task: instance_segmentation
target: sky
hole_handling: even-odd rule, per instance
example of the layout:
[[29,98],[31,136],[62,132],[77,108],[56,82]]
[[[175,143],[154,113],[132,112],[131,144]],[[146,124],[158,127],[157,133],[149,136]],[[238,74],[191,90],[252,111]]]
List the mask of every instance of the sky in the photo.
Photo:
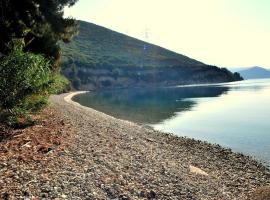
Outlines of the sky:
[[72,8],[65,8],[65,16],[74,18],[94,23],[128,35],[163,47],[185,55],[205,63],[222,67],[245,67],[258,66],[270,68],[270,0],[79,0]]

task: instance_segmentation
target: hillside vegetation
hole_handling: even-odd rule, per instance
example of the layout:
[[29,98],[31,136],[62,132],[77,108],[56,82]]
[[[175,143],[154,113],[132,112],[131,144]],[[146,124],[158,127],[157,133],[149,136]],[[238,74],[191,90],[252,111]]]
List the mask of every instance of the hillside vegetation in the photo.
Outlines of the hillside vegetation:
[[76,89],[92,89],[108,87],[122,87],[143,86],[147,85],[154,86],[175,85],[180,84],[218,82],[223,82],[239,80],[239,76],[233,74],[227,70],[208,65],[185,56],[166,49],[125,35],[94,24],[86,22],[80,21],[79,35],[75,37],[71,43],[62,45],[63,53],[63,62],[62,73],[68,77]]

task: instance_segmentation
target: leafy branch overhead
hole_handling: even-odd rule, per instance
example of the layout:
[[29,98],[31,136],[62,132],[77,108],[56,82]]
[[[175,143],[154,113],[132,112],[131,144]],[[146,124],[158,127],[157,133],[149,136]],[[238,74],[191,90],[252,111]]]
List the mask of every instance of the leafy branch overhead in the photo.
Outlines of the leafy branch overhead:
[[71,6],[75,4],[77,0],[59,0],[57,1],[51,0],[2,0],[0,2],[0,52],[6,55],[9,51],[7,45],[12,39],[17,38],[23,39],[25,44],[24,50],[43,55],[47,58],[53,59],[54,63],[53,67],[55,68],[59,65],[60,53],[60,48],[57,41],[69,42],[73,36],[77,34],[78,26],[77,21],[71,18],[63,18],[65,6]]

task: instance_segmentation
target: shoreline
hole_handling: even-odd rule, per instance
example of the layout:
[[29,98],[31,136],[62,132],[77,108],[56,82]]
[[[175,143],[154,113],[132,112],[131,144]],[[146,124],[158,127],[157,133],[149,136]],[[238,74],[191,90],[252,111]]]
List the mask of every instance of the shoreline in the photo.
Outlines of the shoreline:
[[103,112],[96,110],[90,107],[84,106],[77,102],[72,100],[73,97],[77,95],[87,93],[92,91],[77,91],[75,92],[69,92],[64,98],[64,100],[68,103],[72,104],[72,105],[80,107],[87,110],[88,109],[94,110],[94,111],[103,115],[105,115],[114,119],[120,120],[124,122],[131,123],[145,128],[159,132],[162,134],[168,134],[174,136],[172,137],[181,138],[185,138],[193,140],[195,140],[202,143],[206,143],[212,146],[217,146],[223,149],[231,151],[234,153],[243,155],[244,156],[249,157],[250,159],[255,161],[262,165],[266,168],[270,170],[270,165],[267,165],[264,161],[260,160],[253,156],[244,154],[245,153],[234,151],[230,148],[229,147],[225,147],[219,144],[214,144],[209,142],[185,136],[179,136],[173,133],[161,131],[153,128],[153,127],[146,125],[142,123],[138,123],[123,119],[118,118],[107,114]]
[[[110,170],[113,176],[115,169],[122,176],[127,176],[126,185],[135,184],[136,191],[142,191],[135,193],[125,189],[119,189],[113,192],[117,196],[124,192],[131,199],[141,199],[139,194],[146,195],[152,193],[158,199],[177,199],[181,198],[186,199],[190,196],[196,199],[249,199],[253,191],[260,187],[266,186],[270,187],[270,173],[268,168],[262,164],[248,156],[234,152],[230,149],[224,148],[219,145],[209,143],[189,138],[176,136],[172,134],[154,130],[129,121],[116,118],[88,107],[83,106],[78,103],[71,100],[72,97],[78,94],[87,92],[86,91],[69,93],[55,96],[51,98],[54,106],[73,122],[79,138],[83,138],[84,148],[91,146],[94,152],[104,152],[101,157],[102,163],[105,163],[104,171]],[[147,182],[148,186],[141,185],[144,181],[139,177],[150,178]],[[105,198],[106,194],[101,193],[96,195],[101,195],[99,199]],[[119,168],[123,168],[123,172],[118,171]],[[118,177],[116,183],[122,179]],[[94,164],[100,167],[100,164]],[[95,144],[103,144],[96,146]],[[139,175],[136,171],[140,171]]]
[[72,99],[73,97],[79,94],[82,94],[90,92],[91,91],[75,91],[77,92],[73,92],[67,93],[67,94],[64,98],[65,101],[69,103],[71,103],[78,106],[82,104],[76,103],[78,102],[72,101]]
[[[79,103],[72,100],[73,97],[79,94],[82,94],[87,93],[92,91],[78,91],[74,92],[71,92],[63,94],[66,95],[63,97],[64,101],[76,107],[78,107],[87,111],[87,110],[91,112],[96,112],[94,113],[99,114],[109,118],[114,119],[121,121],[125,123],[132,124],[139,126],[141,126],[145,128],[147,127],[149,129],[154,130],[153,128],[146,125],[136,123],[128,120],[117,118],[115,117],[100,111],[94,109],[86,106],[84,106]],[[167,134],[169,134],[168,132]]]
[[176,136],[172,134],[162,132],[128,121],[118,119],[88,107],[83,106],[71,100],[73,96],[83,92],[77,92],[58,95],[51,95],[50,100],[50,106],[37,115],[39,120],[36,125],[20,130],[13,130],[11,138],[1,142],[0,156],[3,161],[0,165],[0,199],[75,199],[108,200],[112,199],[119,200],[141,200],[152,199],[169,200],[174,199],[201,200],[252,200],[270,199],[270,170],[250,157],[237,153],[217,145],[189,138]]

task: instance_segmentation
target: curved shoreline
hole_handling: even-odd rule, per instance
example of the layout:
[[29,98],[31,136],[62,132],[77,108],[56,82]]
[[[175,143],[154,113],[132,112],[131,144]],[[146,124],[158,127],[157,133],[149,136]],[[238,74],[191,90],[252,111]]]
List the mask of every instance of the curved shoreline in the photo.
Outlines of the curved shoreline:
[[259,160],[252,156],[244,154],[245,153],[233,151],[231,148],[225,147],[222,146],[218,144],[214,144],[207,141],[204,141],[197,139],[184,136],[179,136],[172,133],[170,133],[162,131],[157,130],[149,126],[130,121],[128,120],[122,119],[112,116],[100,111],[94,109],[86,106],[84,106],[77,102],[72,100],[73,97],[77,95],[87,93],[91,91],[75,91],[77,92],[73,92],[67,93],[67,94],[64,98],[64,100],[68,103],[72,104],[72,105],[80,107],[87,110],[88,109],[90,108],[93,112],[93,110],[99,113],[115,119],[130,123],[133,123],[139,126],[143,126],[156,131],[160,132],[164,134],[171,134],[175,137],[179,137],[181,138],[183,137],[189,139],[196,140],[202,142],[207,143],[211,145],[219,146],[224,149],[232,151],[237,154],[242,154],[247,157],[249,157],[257,162],[261,164],[270,170],[270,166],[266,166],[265,163]]
[[[269,169],[249,157],[215,145],[193,139],[176,136],[147,128],[131,122],[115,118],[106,114],[87,107],[83,106],[76,102],[72,101],[72,97],[82,92],[71,93],[53,96],[51,100],[53,104],[62,114],[73,122],[73,125],[77,131],[76,135],[77,139],[74,143],[74,152],[82,152],[75,156],[81,159],[82,165],[94,167],[93,176],[91,181],[98,183],[95,187],[98,192],[92,194],[94,199],[119,198],[124,195],[128,196],[131,199],[144,199],[149,197],[157,199],[249,199],[252,192],[259,186],[270,186],[270,176]],[[103,174],[107,177],[115,177],[114,179],[108,178],[104,183]]]
[[[141,125],[131,121],[123,119],[117,118],[113,116],[109,115],[105,113],[94,109],[86,106],[84,106],[79,103],[72,100],[73,97],[77,95],[87,93],[91,91],[75,91],[77,92],[72,92],[65,94],[63,95],[65,95],[63,99],[64,99],[64,101],[74,106],[81,108],[85,110],[89,110],[91,112],[96,112],[98,114],[103,115],[109,118],[116,119],[125,123],[132,124],[136,125],[141,126]],[[150,128],[149,126],[148,128]]]
[[72,98],[77,95],[80,94],[88,93],[90,91],[78,91],[74,92],[71,92],[67,94],[64,98],[65,101],[69,103],[71,103],[77,106],[78,106],[82,105],[74,101],[72,101]]

